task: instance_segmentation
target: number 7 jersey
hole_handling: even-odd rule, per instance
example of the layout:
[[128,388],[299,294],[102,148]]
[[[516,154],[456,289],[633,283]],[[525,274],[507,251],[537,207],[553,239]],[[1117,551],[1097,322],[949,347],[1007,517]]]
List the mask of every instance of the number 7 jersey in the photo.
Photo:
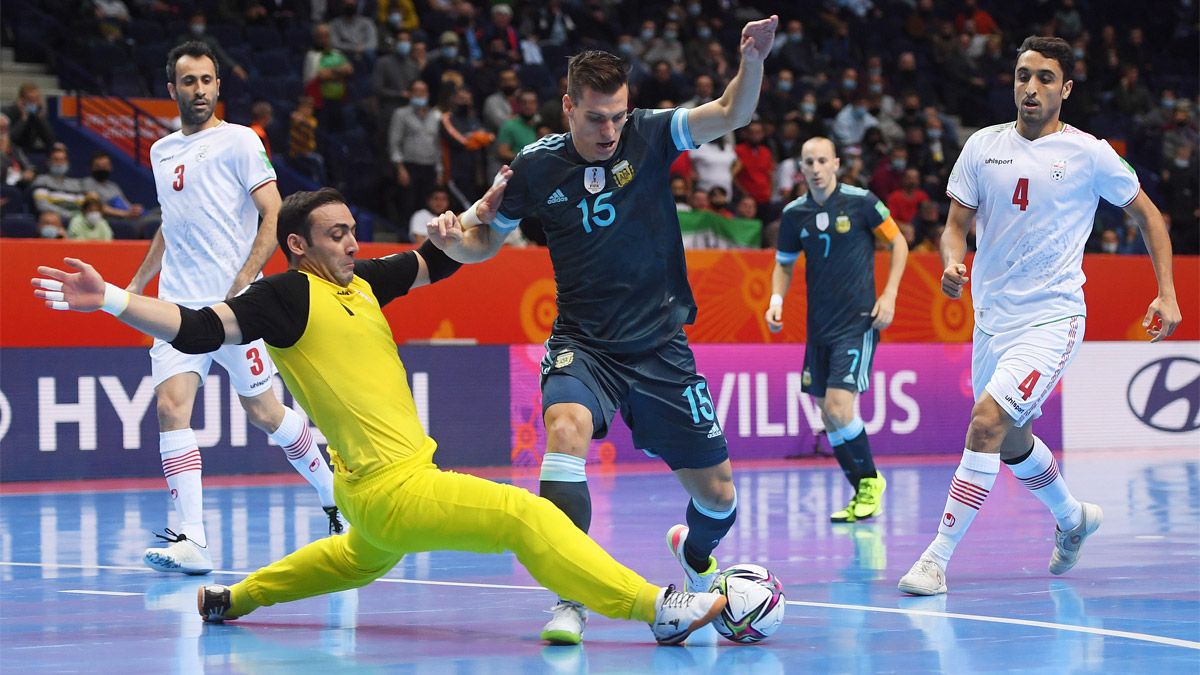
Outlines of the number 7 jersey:
[[1100,197],[1120,207],[1129,206],[1141,189],[1135,172],[1106,142],[1069,125],[1055,133],[1030,141],[1019,134],[1012,122],[981,129],[969,138],[949,178],[946,194],[964,206],[976,210],[977,253],[969,273],[976,323],[986,333],[995,334],[1023,327],[1043,324],[1072,316],[1087,316],[1083,293],[1082,257]]

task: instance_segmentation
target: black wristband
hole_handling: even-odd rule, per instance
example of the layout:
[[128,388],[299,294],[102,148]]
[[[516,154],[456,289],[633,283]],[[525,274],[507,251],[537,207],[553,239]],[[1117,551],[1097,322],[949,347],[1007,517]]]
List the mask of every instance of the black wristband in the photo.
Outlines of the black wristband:
[[451,275],[461,267],[462,263],[452,259],[443,251],[434,245],[428,238],[419,248],[418,252],[426,263],[431,284]]

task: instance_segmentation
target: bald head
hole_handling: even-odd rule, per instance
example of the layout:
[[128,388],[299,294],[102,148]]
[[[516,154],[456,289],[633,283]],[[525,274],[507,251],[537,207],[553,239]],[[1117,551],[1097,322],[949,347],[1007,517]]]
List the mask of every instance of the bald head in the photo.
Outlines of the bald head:
[[836,157],[836,150],[835,145],[832,140],[826,137],[814,136],[808,140],[802,145],[801,154],[802,157],[806,155],[815,153],[826,154],[831,158]]

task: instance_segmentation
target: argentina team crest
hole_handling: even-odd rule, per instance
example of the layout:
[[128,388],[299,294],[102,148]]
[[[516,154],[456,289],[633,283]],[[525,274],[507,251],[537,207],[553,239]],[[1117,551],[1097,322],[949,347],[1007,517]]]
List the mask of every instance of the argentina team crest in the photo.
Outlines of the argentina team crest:
[[1065,178],[1066,168],[1066,160],[1057,160],[1052,163],[1051,174],[1052,179],[1057,182],[1061,181]]
[[618,187],[622,187],[631,182],[634,176],[634,171],[628,160],[622,160],[612,167],[612,172],[616,183]]
[[600,192],[604,189],[606,181],[603,168],[595,166],[586,167],[583,180],[585,189],[592,194],[596,194]]
[[835,222],[835,229],[837,233],[844,234],[850,231],[851,227],[851,222],[849,218],[846,214],[839,214]]

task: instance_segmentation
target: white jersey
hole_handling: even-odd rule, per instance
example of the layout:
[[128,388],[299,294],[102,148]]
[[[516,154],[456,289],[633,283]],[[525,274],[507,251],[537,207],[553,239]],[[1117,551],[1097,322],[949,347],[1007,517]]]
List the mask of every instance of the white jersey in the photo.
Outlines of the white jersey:
[[1085,278],[1082,269],[1083,248],[1092,230],[1099,197],[1123,208],[1134,200],[1141,189],[1134,170],[1104,141],[1066,124],[1060,131],[1030,142],[1020,135],[1012,122],[978,130],[968,139],[948,181],[947,194],[962,205],[977,210],[976,223],[977,252],[969,275],[977,325],[990,335],[1073,316],[1087,316],[1082,288]]
[[186,136],[177,131],[157,141],[151,148],[151,161],[161,211],[165,247],[159,279],[159,298],[196,309],[223,300],[236,275],[247,259],[258,230],[258,213],[250,193],[277,178],[258,136],[249,127],[223,122],[219,125]]

